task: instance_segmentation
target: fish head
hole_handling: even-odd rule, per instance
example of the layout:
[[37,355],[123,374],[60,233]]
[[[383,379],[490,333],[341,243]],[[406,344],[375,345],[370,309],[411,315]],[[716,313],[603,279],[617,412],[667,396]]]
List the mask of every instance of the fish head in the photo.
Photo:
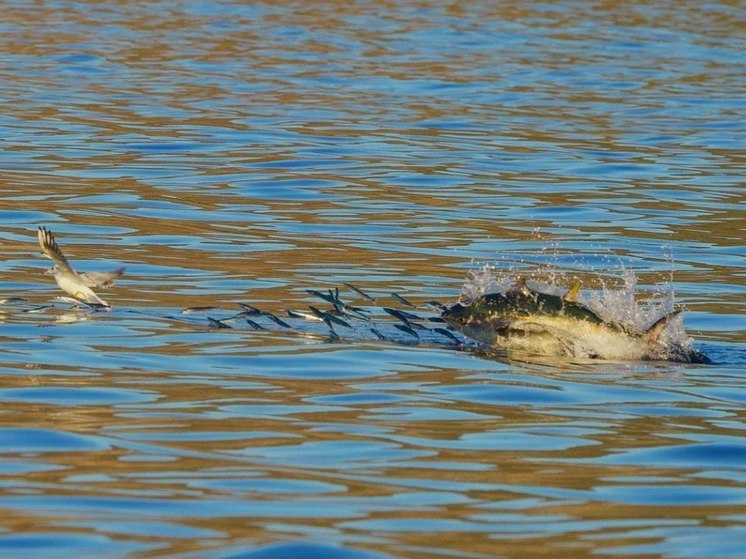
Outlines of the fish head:
[[458,302],[445,309],[441,314],[441,318],[448,324],[454,328],[458,329],[462,325],[466,324],[470,319],[471,314],[470,311],[470,305]]
[[465,303],[458,302],[442,311],[441,317],[450,327],[477,341],[490,345],[495,343],[500,328],[504,327],[504,320],[496,316],[484,303],[483,298],[479,298],[471,302]]

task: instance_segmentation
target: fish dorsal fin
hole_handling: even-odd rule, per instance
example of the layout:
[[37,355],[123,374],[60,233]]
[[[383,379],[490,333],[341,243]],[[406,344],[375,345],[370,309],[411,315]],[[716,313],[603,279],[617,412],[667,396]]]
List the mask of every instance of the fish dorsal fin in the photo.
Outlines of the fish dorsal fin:
[[580,282],[575,282],[570,288],[566,294],[564,295],[563,300],[569,302],[579,302],[577,297],[580,289]]
[[527,279],[523,276],[518,276],[514,285],[509,291],[515,291],[525,293],[531,292],[527,286]]
[[657,320],[646,330],[645,334],[649,342],[658,342],[660,335],[673,319],[675,319],[682,311],[679,310],[666,314]]

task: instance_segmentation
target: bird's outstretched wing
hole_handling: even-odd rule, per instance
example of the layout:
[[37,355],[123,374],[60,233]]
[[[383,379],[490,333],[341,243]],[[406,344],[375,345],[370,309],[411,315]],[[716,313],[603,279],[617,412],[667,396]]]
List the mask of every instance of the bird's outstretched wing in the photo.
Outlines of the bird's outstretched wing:
[[79,275],[85,284],[92,289],[105,288],[112,286],[116,280],[124,274],[126,268],[122,267],[109,272],[81,272]]
[[52,259],[59,268],[64,271],[75,273],[57,244],[51,232],[44,227],[38,227],[38,237],[39,243],[43,252],[48,258]]

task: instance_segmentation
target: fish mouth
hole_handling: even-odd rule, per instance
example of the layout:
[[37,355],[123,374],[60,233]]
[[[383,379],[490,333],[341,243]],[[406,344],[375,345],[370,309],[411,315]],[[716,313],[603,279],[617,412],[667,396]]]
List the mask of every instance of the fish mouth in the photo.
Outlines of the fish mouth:
[[469,305],[458,302],[449,307],[440,314],[441,318],[448,324],[457,329],[471,321],[472,317],[467,311]]

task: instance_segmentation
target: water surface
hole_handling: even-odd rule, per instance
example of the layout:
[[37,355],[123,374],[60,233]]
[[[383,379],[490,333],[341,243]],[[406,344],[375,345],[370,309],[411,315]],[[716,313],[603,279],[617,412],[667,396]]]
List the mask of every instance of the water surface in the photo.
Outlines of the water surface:
[[[62,2],[5,2],[0,27],[1,231],[0,297],[22,296],[38,307],[59,294],[35,241],[36,226],[47,225],[82,271],[127,266],[127,276],[103,296],[114,304],[113,313],[69,313],[62,305],[33,314],[10,302],[0,306],[0,557],[235,557],[591,557],[740,558],[746,536],[744,250],[744,8],[736,3],[435,3],[344,3]],[[699,348],[716,360],[713,366],[654,363],[511,362],[438,345],[401,345],[360,337],[338,341],[240,329],[215,330],[178,314],[183,307],[247,302],[278,312],[316,302],[306,291],[353,282],[393,306],[392,290],[415,302],[456,300],[468,273],[486,262],[504,270],[548,266],[594,290],[634,272],[641,299],[673,290]]]

